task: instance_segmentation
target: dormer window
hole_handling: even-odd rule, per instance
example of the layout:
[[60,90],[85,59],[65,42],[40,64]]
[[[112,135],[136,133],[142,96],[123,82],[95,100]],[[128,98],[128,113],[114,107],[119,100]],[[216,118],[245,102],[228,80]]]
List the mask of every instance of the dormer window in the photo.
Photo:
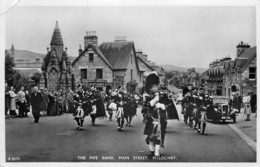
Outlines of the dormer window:
[[94,54],[93,53],[89,53],[89,62],[93,62],[94,60]]

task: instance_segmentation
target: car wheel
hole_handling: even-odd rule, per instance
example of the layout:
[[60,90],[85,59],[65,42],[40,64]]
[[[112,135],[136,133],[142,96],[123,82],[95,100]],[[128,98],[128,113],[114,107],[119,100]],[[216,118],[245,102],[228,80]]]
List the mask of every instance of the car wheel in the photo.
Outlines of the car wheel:
[[225,123],[227,121],[224,119],[222,119],[222,122]]

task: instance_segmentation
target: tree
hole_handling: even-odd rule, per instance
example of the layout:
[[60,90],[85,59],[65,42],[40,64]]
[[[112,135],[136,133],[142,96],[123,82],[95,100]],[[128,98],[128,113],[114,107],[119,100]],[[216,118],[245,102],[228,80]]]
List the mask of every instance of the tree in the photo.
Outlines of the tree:
[[31,84],[28,77],[25,76],[20,74],[20,72],[13,69],[14,65],[14,60],[13,58],[7,50],[5,52],[5,77],[6,83],[10,86],[14,86],[14,89],[18,91],[21,87],[22,86],[29,90],[32,85]]
[[40,72],[36,72],[36,74],[35,72],[31,78],[34,82],[35,85],[39,85],[41,77],[41,73]]
[[23,75],[22,76],[19,72],[15,72],[14,76],[13,77],[13,84],[11,84],[15,87],[13,88],[18,91],[19,89],[20,91],[21,86],[24,86],[25,90],[30,90],[31,86],[32,86],[29,80],[29,77],[27,77]]
[[13,77],[16,72],[15,71],[13,68],[14,66],[14,62],[13,58],[7,50],[5,52],[5,79],[8,84],[9,85],[13,85]]

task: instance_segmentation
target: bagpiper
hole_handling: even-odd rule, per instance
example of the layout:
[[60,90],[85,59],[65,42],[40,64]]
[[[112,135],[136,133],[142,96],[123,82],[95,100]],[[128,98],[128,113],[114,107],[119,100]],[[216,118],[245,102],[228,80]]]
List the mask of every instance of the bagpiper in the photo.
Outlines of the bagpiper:
[[78,105],[76,110],[73,115],[74,116],[74,120],[77,122],[77,126],[76,129],[79,130],[83,130],[83,124],[85,116],[84,110],[83,110],[82,106],[82,102],[80,99],[78,102]]
[[164,127],[166,126],[162,125],[165,123],[165,115],[166,113],[165,108],[166,108],[165,104],[159,102],[160,100],[160,96],[158,91],[159,81],[160,83],[159,78],[157,72],[153,71],[155,72],[153,72],[147,76],[145,87],[145,91],[150,95],[146,98],[144,104],[148,107],[147,116],[147,121],[145,125],[144,134],[147,135],[145,142],[149,145],[149,149],[152,154],[156,156],[160,156],[159,149],[160,151],[162,133],[161,132],[165,131]]
[[115,117],[117,118],[118,128],[117,127],[118,131],[123,131],[124,121],[125,115],[124,111],[126,102],[125,95],[126,94],[122,91],[122,87],[120,86],[118,86],[117,95],[117,97],[115,101],[117,108],[116,112],[116,116]]
[[131,126],[132,119],[134,116],[138,116],[136,115],[137,113],[137,109],[138,105],[135,98],[133,94],[131,94],[130,97],[131,110],[130,115],[129,122],[128,126]]
[[109,116],[109,120],[112,121],[113,112],[112,108],[109,108],[109,107],[112,102],[112,98],[111,100],[112,96],[112,88],[109,84],[106,88],[106,95],[105,99],[106,105],[106,109],[108,112]]
[[92,90],[88,93],[90,94],[89,97],[92,108],[92,111],[90,112],[90,116],[92,120],[91,123],[93,125],[95,125],[95,121],[97,117],[106,117],[106,114],[104,104],[101,97],[100,93],[97,91],[96,90],[94,86],[92,84],[91,89]]

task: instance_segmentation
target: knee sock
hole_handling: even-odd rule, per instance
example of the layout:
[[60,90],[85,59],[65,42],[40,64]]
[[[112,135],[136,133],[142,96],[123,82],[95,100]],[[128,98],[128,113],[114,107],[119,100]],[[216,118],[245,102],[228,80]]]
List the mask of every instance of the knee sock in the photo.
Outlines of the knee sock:
[[91,116],[92,122],[93,123],[95,123],[95,115],[92,114]]
[[124,123],[124,119],[122,118],[121,122],[121,126],[119,127],[123,128]]
[[206,124],[204,121],[203,126],[203,134],[205,132]]
[[78,126],[80,126],[80,123],[78,118],[75,118],[76,121]]
[[120,118],[117,118],[118,126],[119,128],[120,126]]
[[199,120],[198,125],[198,129],[201,129],[201,122]]
[[82,118],[80,122],[81,123],[80,126],[83,127],[83,124],[84,120]]

